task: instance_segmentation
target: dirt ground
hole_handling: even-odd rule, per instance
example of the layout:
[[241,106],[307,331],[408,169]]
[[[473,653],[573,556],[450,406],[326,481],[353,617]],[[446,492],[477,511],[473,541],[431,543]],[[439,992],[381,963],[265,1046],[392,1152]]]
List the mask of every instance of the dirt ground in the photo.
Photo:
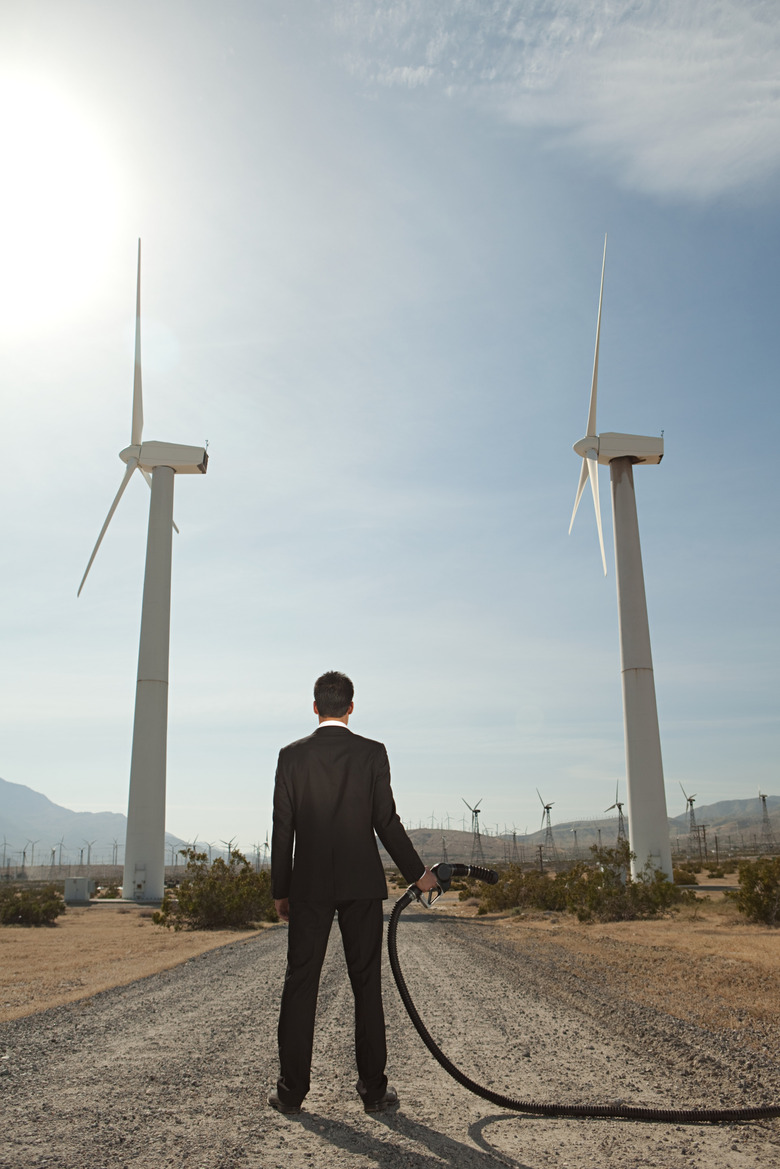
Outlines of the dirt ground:
[[[385,957],[385,1010],[390,1053],[388,1071],[402,1101],[398,1112],[365,1115],[355,1090],[352,997],[336,928],[329,947],[320,987],[311,1090],[300,1117],[280,1117],[265,1101],[277,1075],[276,1026],[285,961],[286,927],[280,925],[247,934],[174,934],[154,925],[143,910],[103,906],[70,911],[53,929],[0,929],[0,1090],[0,1168],[14,1169],[298,1169],[326,1163],[332,1169],[626,1169],[774,1169],[780,1162],[780,1120],[700,1125],[547,1117],[495,1107],[454,1082],[426,1051],[395,990]],[[657,1108],[740,1107],[780,1103],[780,931],[743,924],[719,898],[666,921],[586,926],[556,914],[477,916],[476,909],[450,897],[436,909],[409,908],[398,932],[398,952],[411,995],[445,1054],[479,1084],[523,1100],[578,1104],[620,1101]]]
[[[628,993],[635,1000],[708,1027],[738,1028],[746,1017],[780,1028],[780,931],[746,923],[720,893],[712,893],[672,917],[651,921],[583,925],[567,914],[490,914],[479,919],[496,925],[506,942],[522,946],[532,936],[535,945],[578,966],[582,976],[606,981]],[[175,932],[153,924],[150,909],[93,903],[89,908],[71,908],[50,928],[4,927],[0,933],[0,1023],[87,997],[173,967],[206,951],[255,936],[256,931]],[[476,906],[464,905],[453,892],[440,900],[439,911],[457,916],[476,917]]]
[[253,936],[257,931],[176,932],[153,924],[151,909],[103,903],[84,907],[72,907],[50,927],[13,926],[0,928],[0,1023],[91,996],[97,992],[120,986],[173,967],[192,957],[245,937]]

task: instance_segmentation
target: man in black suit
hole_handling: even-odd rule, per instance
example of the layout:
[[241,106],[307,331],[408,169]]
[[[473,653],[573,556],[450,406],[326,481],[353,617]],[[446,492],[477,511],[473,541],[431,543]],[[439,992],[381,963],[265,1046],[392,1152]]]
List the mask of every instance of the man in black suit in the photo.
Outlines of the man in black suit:
[[276,1093],[269,1094],[268,1103],[282,1113],[295,1114],[309,1089],[314,1025],[319,979],[333,917],[337,913],[355,1004],[355,1042],[359,1092],[367,1112],[381,1111],[398,1103],[397,1093],[387,1085],[385,1028],[381,991],[382,901],[389,895],[375,837],[375,832],[407,881],[425,891],[436,886],[436,879],[422,863],[395,810],[386,749],[382,744],[351,733],[347,725],[354,708],[352,682],[343,674],[332,670],[318,678],[314,688],[314,710],[320,724],[313,734],[280,750],[275,782],[272,848],[272,893],[279,916],[289,923],[287,964],[278,1027],[280,1070]]

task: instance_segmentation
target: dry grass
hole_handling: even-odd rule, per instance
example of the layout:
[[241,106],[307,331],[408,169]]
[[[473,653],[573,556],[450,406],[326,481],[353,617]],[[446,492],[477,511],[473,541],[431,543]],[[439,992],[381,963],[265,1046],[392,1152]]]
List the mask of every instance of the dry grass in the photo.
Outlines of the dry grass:
[[71,908],[50,927],[7,926],[0,929],[0,1022],[90,996],[102,990],[125,984],[176,965],[205,951],[255,935],[256,931],[175,932],[153,924],[149,908],[109,905]]

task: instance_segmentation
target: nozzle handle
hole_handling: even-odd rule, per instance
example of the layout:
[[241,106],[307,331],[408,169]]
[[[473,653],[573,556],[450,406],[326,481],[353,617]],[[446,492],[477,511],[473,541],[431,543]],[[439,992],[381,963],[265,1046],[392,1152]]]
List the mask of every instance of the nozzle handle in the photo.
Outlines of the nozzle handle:
[[488,884],[496,884],[498,880],[498,873],[494,870],[482,866],[468,865],[456,863],[440,862],[432,867],[431,871],[436,875],[438,883],[444,892],[449,889],[452,878],[465,877],[482,881]]

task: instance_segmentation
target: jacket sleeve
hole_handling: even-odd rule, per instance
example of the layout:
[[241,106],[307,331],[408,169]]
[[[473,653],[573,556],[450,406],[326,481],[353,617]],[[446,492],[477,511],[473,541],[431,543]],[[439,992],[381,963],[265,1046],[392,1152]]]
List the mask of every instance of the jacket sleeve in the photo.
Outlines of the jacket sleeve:
[[285,773],[284,760],[284,751],[280,751],[276,773],[274,792],[271,864],[272,898],[279,900],[289,897],[293,862],[293,847],[295,832],[294,804],[288,778]]
[[417,853],[398,816],[391,788],[389,763],[386,750],[382,746],[377,758],[373,805],[373,826],[378,837],[406,880],[411,883],[419,879],[425,871],[425,866]]

